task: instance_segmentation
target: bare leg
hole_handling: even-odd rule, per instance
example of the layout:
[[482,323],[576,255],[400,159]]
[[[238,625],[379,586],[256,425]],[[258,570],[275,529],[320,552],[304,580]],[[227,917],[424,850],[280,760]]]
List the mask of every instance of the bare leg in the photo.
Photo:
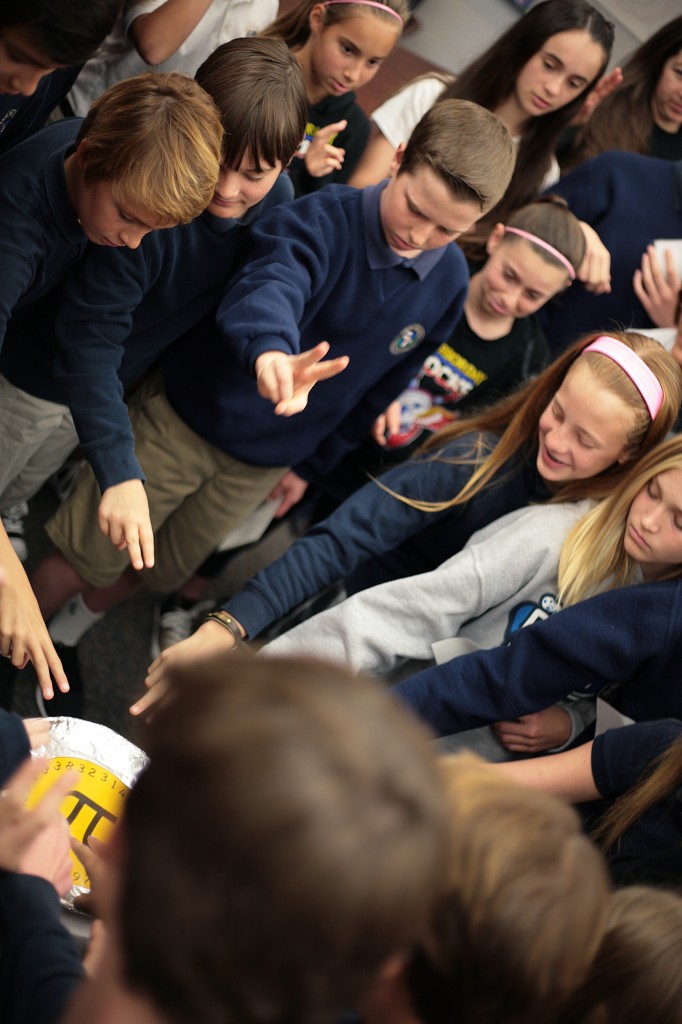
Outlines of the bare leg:
[[198,602],[204,597],[209,586],[212,581],[205,577],[198,575],[194,575],[184,584],[180,588],[177,593],[183,598],[189,601]]
[[84,590],[83,599],[88,609],[96,614],[108,611],[138,590],[142,586],[139,573],[129,567],[114,584],[106,588],[94,588],[89,586]]
[[53,552],[42,561],[33,575],[31,582],[43,616],[47,620],[69,600],[77,594],[82,592],[89,588],[89,584],[76,571],[60,552]]

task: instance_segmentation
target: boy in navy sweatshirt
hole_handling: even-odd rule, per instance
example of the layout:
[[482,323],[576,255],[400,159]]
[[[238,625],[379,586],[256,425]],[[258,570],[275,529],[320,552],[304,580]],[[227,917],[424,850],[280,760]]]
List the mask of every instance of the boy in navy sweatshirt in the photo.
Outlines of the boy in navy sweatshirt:
[[[146,237],[135,251],[92,246],[64,283],[55,320],[54,298],[34,307],[10,329],[0,364],[0,509],[31,498],[78,443],[92,466],[103,496],[98,513],[100,525],[116,544],[125,539],[133,566],[153,565],[153,538],[143,483],[144,474],[135,456],[133,436],[123,391],[139,380],[166,348],[220,302],[247,238],[250,225],[267,209],[294,196],[288,177],[279,175],[299,143],[305,125],[306,99],[302,75],[296,59],[282,41],[252,37],[236,39],[218,48],[197,71],[196,80],[218,107],[224,131],[220,176],[207,209],[190,224]],[[3,431],[5,393],[30,421],[31,443]],[[42,415],[31,417],[36,403]]]
[[[15,323],[26,307],[62,283],[70,266],[82,255],[89,240],[99,246],[136,248],[147,232],[191,219],[204,208],[213,192],[219,169],[221,126],[215,105],[196,84],[182,76],[149,74],[118,85],[103,95],[84,121],[66,121],[50,125],[0,159],[0,197],[3,213],[0,247],[0,346],[11,318]],[[30,658],[45,689],[51,691],[50,670],[61,687],[68,685],[28,583],[4,530],[0,527],[0,562],[7,576],[0,597],[0,649],[19,668]],[[23,427],[9,420],[10,427],[23,436]]]
[[[322,465],[331,470],[410,380],[426,353],[446,340],[462,310],[469,276],[461,251],[450,243],[489,209],[506,188],[514,163],[513,144],[497,117],[467,101],[447,101],[425,114],[406,147],[398,147],[390,180],[361,191],[337,185],[274,210],[253,227],[246,262],[218,310],[216,329],[205,321],[170,350],[164,362],[165,390],[132,411],[138,457],[145,471],[152,521],[157,531],[156,564],[145,576],[150,585],[162,591],[178,589],[229,531],[243,521],[275,487],[288,496],[305,490],[305,474]],[[47,526],[60,552],[44,562],[34,580],[47,614],[79,592],[91,613],[102,612],[135,588],[140,577],[124,571],[127,556],[109,546],[93,527],[97,498],[95,481],[83,482]],[[334,376],[328,383],[308,396],[316,380]],[[320,363],[329,346],[333,359]]]

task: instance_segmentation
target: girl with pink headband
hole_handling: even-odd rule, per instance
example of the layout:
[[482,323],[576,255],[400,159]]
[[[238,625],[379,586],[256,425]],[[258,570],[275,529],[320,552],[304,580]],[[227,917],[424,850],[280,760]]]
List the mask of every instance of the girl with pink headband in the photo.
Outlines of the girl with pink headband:
[[[150,667],[147,686],[163,682],[172,665],[233,648],[236,635],[252,640],[304,601],[343,578],[350,593],[381,582],[432,570],[461,549],[473,533],[507,513],[533,502],[607,497],[621,482],[634,463],[663,440],[674,424],[682,399],[682,373],[674,357],[655,341],[641,334],[610,332],[606,346],[601,335],[591,334],[577,342],[537,377],[509,397],[467,419],[457,421],[433,437],[416,456],[365,485],[222,606],[230,625],[207,620],[192,637],[165,651]],[[160,692],[156,690],[133,708],[137,714]],[[650,388],[652,374],[659,388]]]
[[[536,314],[543,305],[572,284],[585,255],[585,239],[579,223],[562,200],[547,199],[530,204],[510,216],[506,224],[498,223],[487,240],[487,261],[473,272],[464,311],[448,343],[427,357],[416,380],[387,411],[383,421],[378,422],[373,433],[376,444],[366,444],[355,464],[372,473],[404,459],[432,433],[514,391],[525,380],[541,371],[549,361],[549,346]],[[358,475],[358,487],[366,481],[366,472]]]
[[408,0],[301,0],[290,12],[281,16],[263,35],[281,38],[295,52],[303,73],[309,105],[306,135],[289,168],[289,173],[297,195],[307,194],[329,183],[346,183],[369,140],[369,121],[355,100],[355,91],[371,80],[395,45],[409,16]]

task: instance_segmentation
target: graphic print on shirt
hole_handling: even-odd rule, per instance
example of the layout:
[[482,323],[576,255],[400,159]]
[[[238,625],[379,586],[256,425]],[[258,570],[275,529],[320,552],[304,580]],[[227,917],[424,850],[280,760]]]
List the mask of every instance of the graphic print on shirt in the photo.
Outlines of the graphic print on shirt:
[[508,617],[508,621],[504,636],[504,643],[509,643],[514,633],[536,622],[544,620],[561,609],[554,594],[546,593],[540,598],[539,602],[525,601],[511,609]]
[[478,368],[445,342],[427,357],[418,375],[400,397],[401,407],[400,431],[389,438],[390,448],[403,448],[427,431],[435,432],[459,418],[454,406],[487,379],[487,374]]

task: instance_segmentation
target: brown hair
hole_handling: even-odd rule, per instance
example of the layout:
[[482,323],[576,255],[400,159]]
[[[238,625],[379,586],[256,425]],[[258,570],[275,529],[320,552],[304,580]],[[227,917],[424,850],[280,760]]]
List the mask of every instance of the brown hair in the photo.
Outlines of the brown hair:
[[447,1024],[454,1019],[463,1024],[544,1024],[553,1019],[553,1011],[585,976],[604,932],[608,908],[608,880],[602,857],[582,832],[577,814],[565,804],[541,792],[509,782],[488,765],[466,754],[443,759],[452,814],[452,845],[449,892],[436,913],[431,937],[415,958],[409,980],[417,1017],[426,1024]]
[[537,196],[541,189],[559,138],[583,103],[585,97],[606,68],[613,43],[614,27],[586,0],[545,0],[535,5],[510,27],[491,47],[464,69],[444,91],[438,102],[452,98],[470,99],[493,111],[509,96],[522,69],[533,56],[540,51],[547,39],[562,32],[584,29],[603,49],[603,61],[594,78],[573,101],[546,115],[529,119],[519,144],[515,172],[501,202],[458,243],[469,256],[482,256],[488,234],[496,221],[506,221],[509,213]]
[[680,951],[682,947],[682,899],[675,893],[634,885],[612,895],[608,929],[588,979],[573,996],[560,1014],[555,1024],[677,1024],[682,1018],[682,974],[679,968]]
[[318,6],[322,8],[323,25],[327,26],[347,20],[360,14],[370,14],[380,18],[399,32],[403,30],[394,14],[398,14],[404,25],[410,18],[410,8],[407,0],[381,0],[382,6],[389,10],[351,2],[336,3],[329,5],[322,0],[300,0],[300,2],[283,14],[262,33],[263,36],[280,38],[291,48],[298,49],[306,42],[310,35],[310,15],[314,7]]
[[159,74],[148,72],[123,81],[111,87],[93,103],[79,130],[77,144],[82,146],[85,184],[103,180],[111,180],[113,198],[117,203],[133,202],[146,210],[161,224],[187,223],[202,212],[211,201],[219,175],[222,135],[219,113],[213,101],[195,81],[181,74]]
[[516,456],[529,459],[537,445],[539,420],[576,360],[582,357],[601,384],[619,397],[636,412],[635,427],[626,441],[625,449],[630,455],[630,462],[616,463],[594,477],[567,482],[553,493],[555,500],[575,500],[586,497],[601,498],[607,496],[629,471],[632,460],[640,457],[665,438],[676,420],[682,399],[682,373],[675,359],[655,340],[634,332],[609,331],[608,335],[635,351],[656,376],[663,390],[663,401],[657,417],[652,420],[640,394],[627,375],[612,360],[597,353],[582,354],[584,349],[605,332],[596,332],[579,339],[538,376],[524,385],[519,391],[477,414],[448,426],[440,431],[423,446],[421,453],[429,453],[433,459],[448,461],[442,452],[443,447],[455,439],[468,436],[472,439],[470,456],[452,460],[454,464],[472,465],[472,475],[458,493],[448,502],[417,501],[389,491],[399,500],[423,511],[438,511],[464,503],[476,495]]
[[196,71],[196,80],[214,100],[220,112],[224,132],[222,160],[228,168],[237,169],[246,153],[250,154],[259,171],[262,162],[273,168],[279,162],[286,167],[298,148],[305,131],[308,105],[302,73],[296,58],[281,40],[245,36],[219,46]]
[[663,26],[631,54],[623,66],[623,82],[619,89],[600,103],[585,126],[578,132],[567,162],[572,166],[605,151],[622,150],[648,155],[650,148],[650,136],[655,124],[652,109],[653,98],[665,63],[682,49],[682,15]]
[[126,852],[120,917],[126,981],[176,1024],[319,1022],[353,1005],[388,957],[410,946],[423,931],[441,890],[447,861],[449,823],[444,796],[425,730],[380,687],[333,666],[303,659],[251,658],[232,656],[176,679],[170,698],[150,723],[147,747],[152,762],[127,800],[124,837]]
[[475,203],[483,213],[490,209],[504,193],[512,174],[516,157],[514,145],[507,130],[495,115],[474,103],[463,100],[451,100],[432,106],[421,119],[410,136],[398,173],[410,173],[420,166],[428,166],[447,185],[454,197],[462,201]]
[[[572,214],[562,197],[547,196],[516,211],[506,220],[506,226],[520,229],[533,234],[553,247],[567,259],[577,273],[585,255],[586,245],[585,238],[577,218]],[[526,240],[543,260],[553,266],[566,270],[562,263],[544,248],[530,241]],[[503,239],[504,245],[517,244],[521,239],[513,234],[504,234]]]

